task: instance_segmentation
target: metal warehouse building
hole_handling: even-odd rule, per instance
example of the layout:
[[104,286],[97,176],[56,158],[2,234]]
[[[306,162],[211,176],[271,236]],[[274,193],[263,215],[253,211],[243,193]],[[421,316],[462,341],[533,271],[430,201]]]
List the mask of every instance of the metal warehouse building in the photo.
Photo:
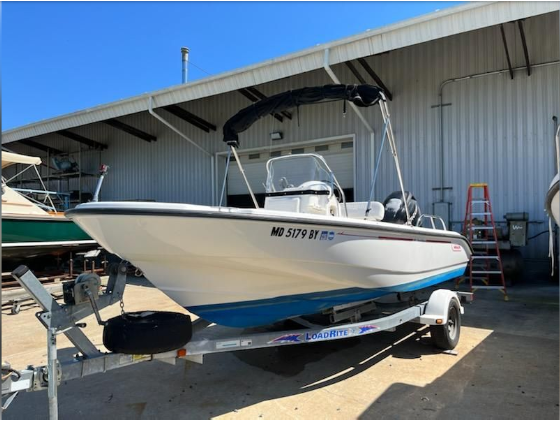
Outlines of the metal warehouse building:
[[[502,2],[467,4],[402,22],[223,74],[24,126],[3,133],[2,146],[19,153],[41,156],[50,166],[52,158],[68,152],[79,165],[79,171],[61,176],[45,165],[41,170],[51,190],[75,191],[74,203],[87,200],[95,187],[97,169],[102,162],[112,167],[102,189],[101,200],[141,200],[217,204],[224,170],[226,145],[222,141],[221,128],[230,116],[258,99],[291,89],[335,83],[367,83],[381,85],[387,93],[406,188],[414,193],[423,211],[444,214],[451,223],[462,221],[469,182],[488,182],[497,221],[507,212],[529,212],[529,237],[548,228],[548,218],[544,211],[545,196],[555,169],[554,131],[560,111],[560,47],[558,2]],[[383,126],[377,109],[362,109],[360,115],[349,107],[345,115],[341,103],[326,103],[264,118],[240,136],[240,156],[255,192],[263,193],[266,160],[277,155],[317,152],[325,156],[350,198],[357,201],[367,200],[375,161],[378,157]],[[385,146],[374,197],[381,201],[398,187],[394,165]],[[229,206],[249,203],[246,188],[234,165],[228,181],[227,193]],[[544,262],[548,252],[546,236],[538,236],[521,250],[526,258]],[[33,182],[21,179],[22,186]]]

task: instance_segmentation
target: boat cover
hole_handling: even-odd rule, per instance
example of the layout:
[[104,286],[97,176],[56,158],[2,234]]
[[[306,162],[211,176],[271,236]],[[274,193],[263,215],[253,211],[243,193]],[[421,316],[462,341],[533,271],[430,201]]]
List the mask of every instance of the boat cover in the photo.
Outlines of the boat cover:
[[226,122],[223,129],[225,143],[238,147],[238,134],[246,130],[259,119],[270,114],[279,113],[303,105],[342,100],[350,101],[360,107],[368,107],[377,104],[383,97],[383,91],[378,87],[371,85],[328,85],[316,87],[307,87],[278,94],[256,102],[240,111]]
[[14,164],[24,164],[37,165],[41,164],[41,160],[39,157],[35,157],[18,154],[4,151],[2,151],[2,169]]

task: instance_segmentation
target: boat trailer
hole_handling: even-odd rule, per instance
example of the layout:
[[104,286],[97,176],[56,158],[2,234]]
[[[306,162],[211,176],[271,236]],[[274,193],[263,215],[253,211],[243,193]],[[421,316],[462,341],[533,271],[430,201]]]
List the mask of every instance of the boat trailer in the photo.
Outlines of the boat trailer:
[[[59,304],[26,266],[20,266],[13,272],[13,276],[44,310],[35,314],[47,331],[47,365],[18,370],[11,368],[9,364],[2,362],[2,411],[7,408],[20,391],[33,391],[48,389],[49,419],[58,419],[58,398],[57,387],[63,382],[143,362],[157,360],[173,364],[180,358],[203,364],[203,357],[207,354],[328,341],[362,336],[384,331],[395,331],[396,327],[408,322],[414,322],[440,329],[440,334],[449,329],[452,318],[448,318],[451,306],[464,312],[461,302],[472,302],[472,294],[441,289],[432,292],[427,301],[411,305],[403,310],[376,319],[327,326],[315,325],[299,317],[295,321],[306,326],[292,330],[249,333],[227,328],[230,332],[215,337],[208,334],[207,328],[214,324],[200,318],[193,322],[193,338],[181,348],[162,353],[147,355],[125,354],[100,351],[82,331],[86,324],[78,322],[94,313],[99,324],[104,325],[98,311],[122,300],[127,278],[127,262],[122,262],[119,266],[112,268],[105,291],[100,293],[100,278],[95,274],[83,274],[77,278],[65,295],[65,304]],[[71,360],[61,363],[57,356],[57,337],[61,334],[65,335],[80,352]],[[353,315],[372,310],[372,302],[351,304],[348,310],[339,307],[334,315],[340,315],[341,311]],[[460,324],[460,317],[452,323]]]

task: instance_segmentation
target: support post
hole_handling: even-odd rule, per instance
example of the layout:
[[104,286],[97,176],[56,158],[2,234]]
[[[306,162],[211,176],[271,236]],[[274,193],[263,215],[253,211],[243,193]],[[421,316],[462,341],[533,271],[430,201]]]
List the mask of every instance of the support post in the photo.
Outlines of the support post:
[[522,20],[518,20],[518,25],[523,47],[524,55],[526,63],[528,77],[529,76],[531,75],[531,68],[528,49]]
[[239,156],[238,156],[234,146],[230,146],[230,149],[233,154],[235,158],[241,173],[244,179],[249,191],[251,197],[256,209],[260,208],[246,176],[242,166],[240,162]]
[[385,101],[384,99],[379,102],[380,109],[383,119],[386,126],[387,136],[392,153],[395,163],[400,187],[403,196],[403,200],[407,217],[407,224],[411,225],[412,223],[407,201],[401,170],[397,151],[394,136],[390,119],[390,115]]
[[504,47],[509,70],[511,79],[513,80],[514,79],[514,75],[511,62],[506,38],[503,24],[500,24],[500,28]]
[[47,331],[47,341],[48,363],[48,391],[49,413],[49,420],[58,420],[58,399],[57,395],[58,373],[57,345],[56,340],[56,329],[50,327]]
[[349,61],[344,63],[346,64],[346,65],[349,69],[351,71],[361,84],[366,84],[366,82],[365,80],[356,68],[352,63],[353,62]]
[[231,147],[229,151],[228,149],[228,155],[227,155],[225,171],[224,176],[220,199],[218,206],[221,207],[223,202],[223,198],[224,198],[227,180],[228,173],[231,156]]
[[381,79],[369,65],[365,59],[363,58],[359,58],[358,61],[364,69],[374,80],[378,86],[382,89],[389,100],[392,101],[393,96],[389,89],[387,87],[383,82]]

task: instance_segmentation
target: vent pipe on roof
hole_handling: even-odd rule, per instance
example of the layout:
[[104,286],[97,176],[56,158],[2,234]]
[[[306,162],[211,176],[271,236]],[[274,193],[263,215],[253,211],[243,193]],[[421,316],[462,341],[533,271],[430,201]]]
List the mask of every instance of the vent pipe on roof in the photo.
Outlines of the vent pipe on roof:
[[182,82],[183,84],[187,83],[188,69],[188,64],[189,50],[186,46],[181,48],[182,62]]

